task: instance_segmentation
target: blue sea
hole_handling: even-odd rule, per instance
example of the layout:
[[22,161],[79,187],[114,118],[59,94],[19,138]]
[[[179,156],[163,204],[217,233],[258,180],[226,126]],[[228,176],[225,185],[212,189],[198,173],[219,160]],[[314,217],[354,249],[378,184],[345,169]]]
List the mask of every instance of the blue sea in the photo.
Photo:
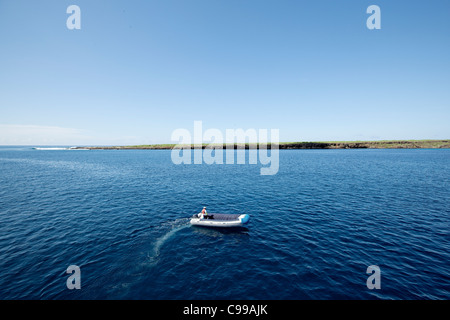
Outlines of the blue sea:
[[[450,299],[450,293],[450,149],[279,150],[279,173],[269,176],[260,175],[261,165],[172,164],[170,150],[35,150],[30,147],[0,147],[0,299]],[[194,227],[189,224],[189,217],[201,210],[204,205],[210,213],[248,213],[251,218],[246,228],[225,230]],[[66,271],[71,264],[80,267],[80,289],[68,290],[66,283],[70,275]],[[369,289],[366,284],[368,277],[367,268],[374,265],[380,268],[380,289]]]

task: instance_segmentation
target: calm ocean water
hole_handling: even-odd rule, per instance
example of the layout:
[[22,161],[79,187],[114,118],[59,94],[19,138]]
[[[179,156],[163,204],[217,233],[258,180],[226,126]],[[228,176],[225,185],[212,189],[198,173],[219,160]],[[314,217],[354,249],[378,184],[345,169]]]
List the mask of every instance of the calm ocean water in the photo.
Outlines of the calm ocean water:
[[[29,147],[0,147],[0,299],[450,299],[450,244],[449,229],[450,207],[450,150],[280,150],[280,169],[276,176],[260,176],[260,165],[173,165],[169,151],[112,151],[34,150]],[[228,231],[190,227],[188,218],[205,205],[209,212],[248,213],[251,217],[248,228]],[[81,270],[81,290],[69,290],[66,286],[68,265],[78,265]],[[366,269],[372,264],[381,268],[381,289],[368,290]]]

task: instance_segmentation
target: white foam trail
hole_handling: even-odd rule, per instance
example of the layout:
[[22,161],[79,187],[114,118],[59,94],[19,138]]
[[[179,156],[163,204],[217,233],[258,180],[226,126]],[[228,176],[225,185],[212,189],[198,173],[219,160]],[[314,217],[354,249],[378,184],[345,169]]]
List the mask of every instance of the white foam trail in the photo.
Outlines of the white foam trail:
[[157,260],[160,254],[160,250],[164,243],[172,237],[179,231],[191,225],[187,224],[183,224],[183,225],[176,227],[173,228],[168,232],[156,240],[156,241],[153,248],[153,254],[150,258],[150,261],[154,263],[155,265],[157,262]]

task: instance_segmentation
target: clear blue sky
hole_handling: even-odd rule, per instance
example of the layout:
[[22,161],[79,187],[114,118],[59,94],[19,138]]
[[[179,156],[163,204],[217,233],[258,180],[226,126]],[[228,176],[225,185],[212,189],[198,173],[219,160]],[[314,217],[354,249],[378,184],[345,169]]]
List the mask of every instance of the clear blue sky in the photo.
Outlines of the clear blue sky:
[[[71,145],[167,143],[174,129],[185,128],[193,132],[193,121],[202,120],[204,128],[280,129],[280,141],[411,139],[435,139],[450,138],[450,1],[372,1],[226,0],[65,1],[61,0],[45,1],[0,0],[0,144],[48,144]],[[81,30],[70,30],[66,28],[67,6],[75,4],[81,8]],[[373,3],[381,8],[381,30],[368,30],[366,8]]]

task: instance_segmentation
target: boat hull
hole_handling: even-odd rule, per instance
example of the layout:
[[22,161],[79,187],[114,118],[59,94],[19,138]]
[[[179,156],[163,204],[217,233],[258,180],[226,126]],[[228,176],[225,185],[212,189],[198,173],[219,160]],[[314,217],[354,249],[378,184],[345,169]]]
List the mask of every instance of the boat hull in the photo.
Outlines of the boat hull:
[[248,223],[249,219],[249,215],[247,214],[238,215],[216,214],[209,214],[209,218],[205,218],[201,219],[197,217],[197,215],[193,216],[190,221],[191,225],[206,227],[217,227],[221,228],[232,227],[241,227]]

